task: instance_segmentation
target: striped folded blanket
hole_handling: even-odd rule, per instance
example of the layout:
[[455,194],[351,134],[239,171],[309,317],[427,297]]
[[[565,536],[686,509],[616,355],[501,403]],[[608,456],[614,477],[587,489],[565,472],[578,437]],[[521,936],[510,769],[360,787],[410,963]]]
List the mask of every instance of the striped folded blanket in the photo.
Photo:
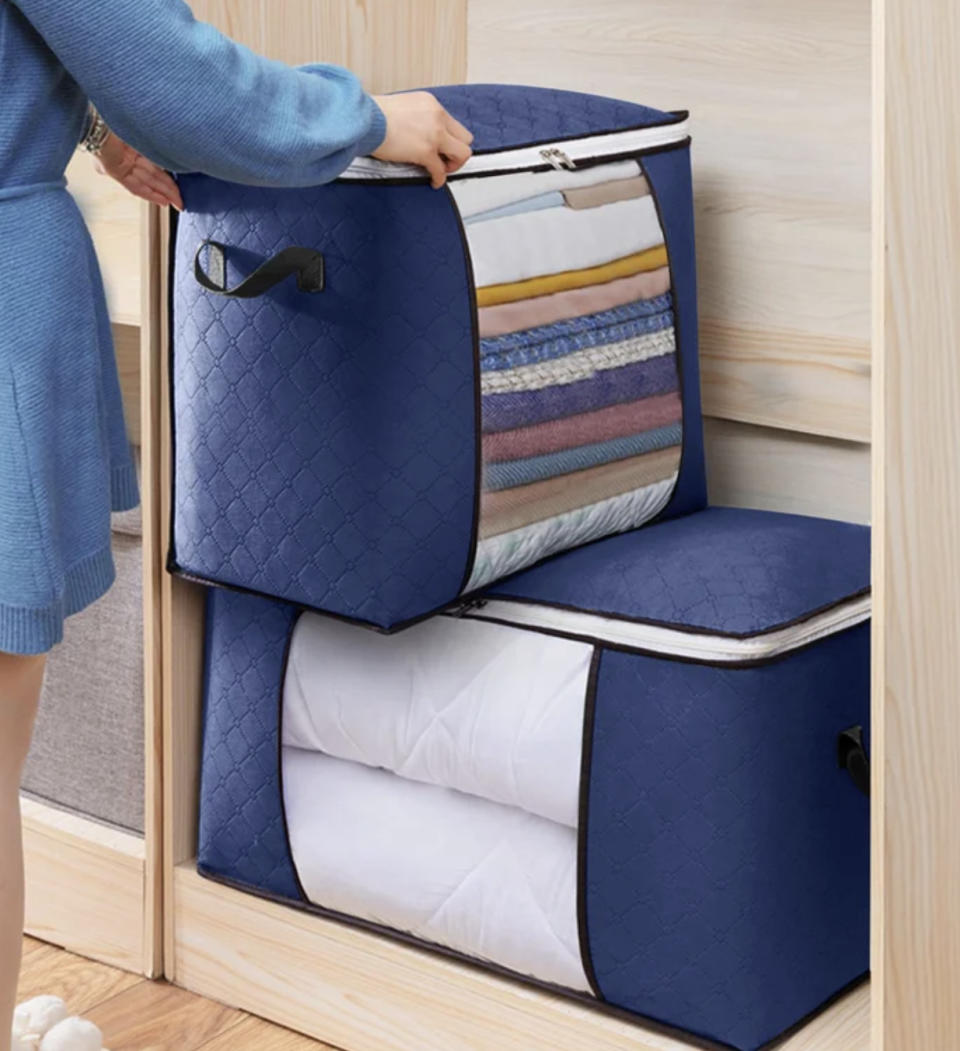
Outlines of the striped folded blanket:
[[572,338],[585,334],[601,333],[611,326],[641,319],[659,319],[660,324],[653,324],[646,332],[665,327],[672,323],[672,301],[669,295],[664,294],[650,299],[640,299],[593,313],[584,314],[492,338],[480,338],[480,354],[482,359],[496,358],[517,350],[523,350],[540,344]]
[[481,399],[481,429],[486,433],[514,429],[591,411],[600,408],[679,390],[679,378],[675,355],[665,354],[647,360],[599,372],[588,379],[560,386],[487,395]]
[[679,424],[682,418],[682,406],[679,391],[658,395],[514,429],[484,434],[482,440],[483,459],[486,464],[525,458],[625,436],[675,423]]

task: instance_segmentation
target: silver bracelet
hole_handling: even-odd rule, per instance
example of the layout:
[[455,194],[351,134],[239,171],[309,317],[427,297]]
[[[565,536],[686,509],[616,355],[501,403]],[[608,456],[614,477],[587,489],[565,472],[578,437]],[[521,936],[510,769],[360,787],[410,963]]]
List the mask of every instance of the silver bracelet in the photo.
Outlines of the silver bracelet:
[[110,128],[92,105],[90,109],[87,130],[81,142],[84,149],[91,154],[99,155],[110,133]]

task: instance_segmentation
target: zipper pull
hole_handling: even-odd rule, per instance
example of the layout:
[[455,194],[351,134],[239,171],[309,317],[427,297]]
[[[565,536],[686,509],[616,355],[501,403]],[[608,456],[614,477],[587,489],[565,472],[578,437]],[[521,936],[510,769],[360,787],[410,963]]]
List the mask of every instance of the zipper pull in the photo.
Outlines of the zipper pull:
[[460,618],[464,617],[469,612],[480,609],[487,605],[487,600],[478,598],[475,598],[464,602],[450,610],[450,615]]
[[544,160],[551,164],[555,169],[560,170],[564,169],[571,170],[575,170],[576,166],[569,156],[561,149],[554,147],[540,149],[540,153]]

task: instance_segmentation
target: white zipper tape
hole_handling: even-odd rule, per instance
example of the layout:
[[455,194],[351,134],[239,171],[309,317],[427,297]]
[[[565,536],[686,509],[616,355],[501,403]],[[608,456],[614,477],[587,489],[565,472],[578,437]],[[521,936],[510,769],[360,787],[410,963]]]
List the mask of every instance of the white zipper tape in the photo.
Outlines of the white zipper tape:
[[518,628],[537,629],[660,654],[667,657],[722,663],[756,662],[779,656],[869,620],[871,613],[871,598],[869,594],[856,597],[798,623],[762,634],[741,638],[685,631],[654,624],[629,621],[587,612],[500,599],[481,600],[444,615],[507,623]]
[[[581,139],[552,142],[476,155],[470,158],[451,178],[455,179],[474,175],[534,168],[549,164],[554,167],[575,169],[578,161],[603,159],[682,142],[689,136],[689,121],[685,119],[672,124],[585,137]],[[426,170],[417,165],[386,162],[370,157],[359,157],[338,177],[342,179],[399,178],[423,178]]]

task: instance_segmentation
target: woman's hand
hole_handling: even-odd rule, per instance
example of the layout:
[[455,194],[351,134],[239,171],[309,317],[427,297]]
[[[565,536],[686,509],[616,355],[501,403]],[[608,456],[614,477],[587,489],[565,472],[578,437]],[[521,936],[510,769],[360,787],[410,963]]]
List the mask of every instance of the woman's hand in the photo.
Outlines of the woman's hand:
[[171,205],[179,210],[183,210],[183,202],[176,182],[169,174],[110,132],[94,162],[98,171],[113,178],[132,194],[155,204],[163,206]]
[[372,156],[385,161],[418,164],[428,170],[434,188],[442,188],[448,174],[457,171],[472,155],[470,145],[474,135],[448,113],[431,93],[423,91],[374,96],[375,100],[386,116],[387,126],[386,138]]

